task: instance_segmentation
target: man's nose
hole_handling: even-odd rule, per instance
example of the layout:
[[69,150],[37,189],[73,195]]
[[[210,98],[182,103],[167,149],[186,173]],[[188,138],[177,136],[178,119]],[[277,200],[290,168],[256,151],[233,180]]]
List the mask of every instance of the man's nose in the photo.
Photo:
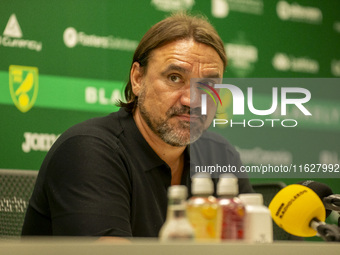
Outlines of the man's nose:
[[185,88],[183,88],[183,92],[181,96],[181,104],[187,106],[191,108],[194,108],[201,107],[201,94],[200,90],[196,87],[192,85],[191,87],[189,83],[189,86],[185,86]]

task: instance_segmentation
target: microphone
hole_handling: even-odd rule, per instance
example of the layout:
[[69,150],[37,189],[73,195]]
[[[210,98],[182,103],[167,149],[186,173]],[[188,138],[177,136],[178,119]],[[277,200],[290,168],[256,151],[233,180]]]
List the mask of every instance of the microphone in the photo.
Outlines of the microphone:
[[313,190],[319,197],[322,201],[326,209],[326,217],[328,217],[332,210],[335,211],[340,212],[340,195],[336,194],[333,194],[333,192],[331,188],[325,184],[317,182],[310,180],[305,180],[307,181],[302,181],[297,184],[299,184],[303,185]]
[[326,241],[340,241],[340,228],[337,226],[324,223],[326,216],[326,211],[322,201],[316,193],[311,189],[305,186],[298,184],[293,184],[281,189],[274,197],[269,205],[269,209],[271,212],[272,217],[276,224],[287,232],[293,235],[303,237],[309,237],[317,235],[321,236]]
[[325,222],[325,208],[321,200],[315,192],[309,188],[305,186],[297,184],[289,185],[279,191],[274,197],[269,205],[269,209],[271,212],[272,217],[276,224],[287,232],[293,235],[303,237],[309,237],[314,236],[318,233],[316,229],[319,224]]

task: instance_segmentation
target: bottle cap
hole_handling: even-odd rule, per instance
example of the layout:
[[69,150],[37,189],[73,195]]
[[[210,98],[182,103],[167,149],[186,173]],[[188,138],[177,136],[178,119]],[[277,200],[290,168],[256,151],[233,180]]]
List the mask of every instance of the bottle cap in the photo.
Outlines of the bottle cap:
[[241,201],[246,205],[263,205],[263,195],[259,193],[251,193],[247,194],[241,194],[238,196]]
[[214,191],[214,186],[209,174],[199,173],[200,174],[195,174],[192,179],[192,194],[195,195],[212,195]]
[[221,174],[220,177],[219,181],[217,185],[217,194],[218,196],[227,195],[235,195],[235,197],[238,193],[238,181],[237,177],[233,174]]
[[182,185],[172,185],[174,186],[170,186],[168,190],[168,198],[175,199],[186,199],[188,195],[187,188],[186,186]]

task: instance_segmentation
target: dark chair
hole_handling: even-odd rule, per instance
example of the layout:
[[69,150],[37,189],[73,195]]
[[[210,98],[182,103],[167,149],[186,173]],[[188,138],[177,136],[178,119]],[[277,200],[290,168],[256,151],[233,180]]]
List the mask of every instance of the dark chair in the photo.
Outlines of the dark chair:
[[[270,203],[274,197],[282,188],[286,187],[286,184],[282,182],[274,182],[272,183],[262,183],[252,184],[253,188],[256,193],[260,193],[263,195],[264,205],[268,207]],[[294,236],[288,233],[282,229],[273,221],[273,239],[276,240],[303,240],[302,238]]]
[[9,238],[13,238],[21,236],[21,231],[26,211],[27,206],[34,187],[38,171],[22,170],[8,170],[0,169],[0,239]]

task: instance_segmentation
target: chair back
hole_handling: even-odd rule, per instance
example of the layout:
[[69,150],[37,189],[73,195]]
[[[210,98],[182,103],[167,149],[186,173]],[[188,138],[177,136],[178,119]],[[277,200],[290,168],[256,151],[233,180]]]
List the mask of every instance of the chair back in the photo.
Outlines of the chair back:
[[38,171],[24,170],[0,169],[0,239],[3,239],[16,237],[20,237],[26,211],[28,204],[30,198],[35,184]]

